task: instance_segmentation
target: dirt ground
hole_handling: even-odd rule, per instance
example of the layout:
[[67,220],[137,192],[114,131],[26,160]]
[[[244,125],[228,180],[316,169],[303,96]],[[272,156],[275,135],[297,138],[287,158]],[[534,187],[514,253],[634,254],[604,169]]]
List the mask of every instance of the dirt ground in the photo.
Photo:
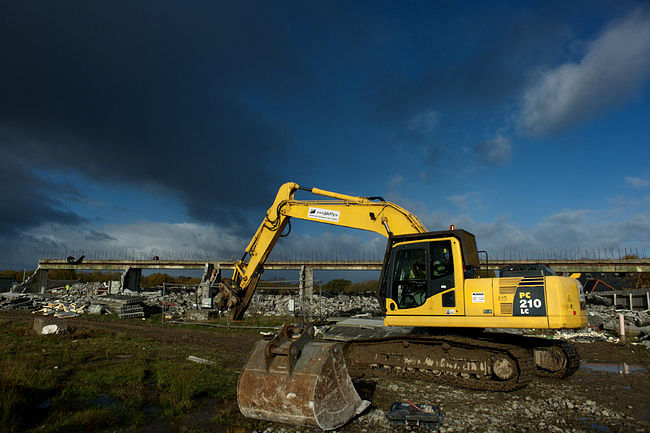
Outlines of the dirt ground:
[[[577,343],[583,364],[573,377],[563,380],[537,378],[525,389],[507,393],[497,393],[466,390],[428,382],[409,381],[398,378],[355,378],[355,386],[363,398],[371,401],[372,405],[366,412],[337,431],[347,432],[405,431],[404,427],[392,425],[384,416],[393,401],[410,402],[440,406],[444,415],[440,432],[534,432],[538,431],[565,432],[650,432],[650,371],[650,350],[640,344]],[[255,331],[225,330],[220,331],[161,326],[149,323],[90,320],[83,318],[69,319],[69,326],[78,329],[96,329],[111,333],[120,333],[172,344],[205,347],[229,353],[234,365],[228,366],[240,370],[259,335]],[[275,432],[317,431],[308,428],[262,422],[246,425],[246,421],[239,413],[232,418],[233,425],[216,425],[211,419],[228,409],[237,414],[236,401],[206,400],[202,408],[172,421],[160,419],[144,427],[141,431],[154,432],[178,431]],[[30,322],[34,316],[2,311],[0,319]]]

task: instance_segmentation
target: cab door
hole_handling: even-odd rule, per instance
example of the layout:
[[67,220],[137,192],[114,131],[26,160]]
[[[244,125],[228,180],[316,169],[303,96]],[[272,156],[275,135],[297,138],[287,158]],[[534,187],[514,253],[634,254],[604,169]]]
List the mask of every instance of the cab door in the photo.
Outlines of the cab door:
[[464,280],[462,259],[459,240],[453,238],[444,238],[434,240],[406,242],[395,244],[390,253],[391,259],[384,283],[387,287],[386,309],[388,315],[464,315]]
[[463,285],[464,279],[462,258],[459,241],[454,238],[445,238],[429,242],[430,271],[430,293],[431,315],[464,315],[464,306]]
[[387,314],[414,315],[431,315],[431,309],[428,300],[430,295],[429,276],[430,272],[429,265],[429,253],[428,242],[406,242],[394,246],[391,252],[391,259],[387,275],[388,294],[387,305]]

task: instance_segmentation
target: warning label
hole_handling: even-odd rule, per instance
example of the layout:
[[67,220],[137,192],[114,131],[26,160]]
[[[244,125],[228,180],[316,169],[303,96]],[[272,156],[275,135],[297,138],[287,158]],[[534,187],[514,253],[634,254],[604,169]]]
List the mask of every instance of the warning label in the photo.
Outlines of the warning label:
[[472,303],[484,303],[485,301],[485,296],[484,292],[472,292]]
[[339,221],[340,213],[339,211],[324,209],[320,208],[310,207],[308,213],[308,218],[320,220],[324,221],[337,222]]

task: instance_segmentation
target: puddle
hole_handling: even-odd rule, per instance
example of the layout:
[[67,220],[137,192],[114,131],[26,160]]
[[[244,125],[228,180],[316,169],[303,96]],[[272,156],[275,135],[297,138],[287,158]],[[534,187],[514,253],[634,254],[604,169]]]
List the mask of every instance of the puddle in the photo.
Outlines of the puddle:
[[590,361],[588,362],[581,362],[581,368],[598,372],[615,373],[626,375],[633,374],[646,373],[647,369],[642,366],[624,363],[620,364],[616,363],[609,363]]
[[93,401],[94,405],[100,408],[105,408],[120,407],[121,403],[112,398],[112,397],[104,395],[105,396],[101,396]]
[[592,419],[584,417],[579,417],[578,420],[587,423],[590,429],[593,430],[606,433],[612,433],[608,426],[605,425],[600,423],[594,422]]
[[157,405],[146,405],[142,407],[142,413],[146,415],[150,415],[157,418],[161,416],[163,412],[163,408]]
[[51,399],[50,401],[49,399],[42,402],[36,406],[36,409],[49,409],[52,405]]

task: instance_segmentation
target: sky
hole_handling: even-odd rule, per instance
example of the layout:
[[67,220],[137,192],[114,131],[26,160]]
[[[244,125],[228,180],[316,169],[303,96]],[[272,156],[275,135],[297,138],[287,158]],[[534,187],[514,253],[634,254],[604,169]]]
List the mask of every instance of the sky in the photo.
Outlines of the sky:
[[[35,268],[38,258],[76,256],[111,258],[143,257],[216,259],[239,257],[284,181],[359,196],[381,196],[415,213],[430,230],[444,230],[452,224],[476,234],[478,245],[493,257],[538,251],[650,251],[650,3],[637,1],[406,1],[239,1],[122,1],[68,2],[0,0],[0,269]],[[386,239],[355,230],[295,221],[292,234],[277,245],[274,257],[380,258]],[[302,191],[296,199],[313,198]]]

